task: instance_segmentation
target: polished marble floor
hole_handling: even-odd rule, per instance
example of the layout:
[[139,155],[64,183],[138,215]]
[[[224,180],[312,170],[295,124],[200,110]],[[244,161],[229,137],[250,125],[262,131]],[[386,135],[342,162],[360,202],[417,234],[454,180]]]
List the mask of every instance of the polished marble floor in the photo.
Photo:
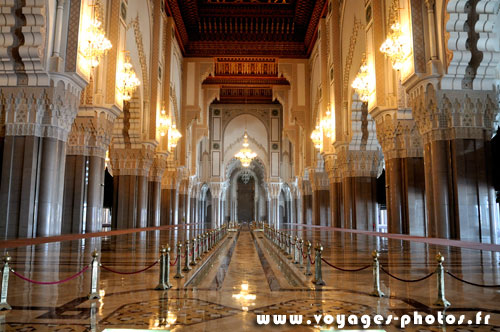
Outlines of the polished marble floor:
[[[99,285],[101,300],[87,300],[90,284],[90,270],[62,285],[38,285],[26,282],[10,273],[8,301],[13,310],[0,312],[0,331],[102,331],[106,329],[139,329],[185,331],[318,331],[329,327],[313,323],[315,314],[391,315],[401,315],[417,311],[423,315],[436,314],[439,309],[433,305],[437,295],[435,276],[421,282],[405,283],[381,274],[381,288],[387,297],[379,298],[370,296],[373,284],[371,268],[358,272],[341,272],[324,265],[322,271],[326,286],[316,287],[311,283],[313,276],[305,276],[303,267],[290,263],[262,233],[243,224],[239,231],[231,232],[190,272],[182,279],[169,278],[174,287],[166,291],[157,291],[159,269],[158,265],[142,273],[130,275],[120,275],[101,269]],[[436,269],[435,255],[440,251],[445,257],[445,268],[461,278],[480,284],[500,284],[500,252],[432,244],[336,231],[326,228],[312,228],[290,225],[286,232],[314,242],[320,241],[325,249],[322,257],[341,268],[354,269],[371,263],[371,253],[375,248],[381,252],[380,263],[393,274],[404,279],[417,279]],[[66,278],[83,269],[91,261],[91,253],[95,249],[99,252],[102,264],[115,270],[129,272],[141,269],[157,260],[160,247],[168,243],[173,247],[175,243],[201,233],[200,229],[191,225],[122,235],[81,239],[7,248],[12,258],[11,267],[18,273],[38,281],[52,281]],[[478,310],[491,317],[488,325],[411,326],[405,330],[419,331],[500,331],[500,288],[482,288],[465,284],[445,275],[446,297],[453,304],[445,313],[474,318]],[[257,315],[301,314],[305,317],[302,325],[262,326],[257,324]],[[390,331],[400,330],[397,323],[386,326],[370,326]],[[171,278],[176,273],[172,267]]]

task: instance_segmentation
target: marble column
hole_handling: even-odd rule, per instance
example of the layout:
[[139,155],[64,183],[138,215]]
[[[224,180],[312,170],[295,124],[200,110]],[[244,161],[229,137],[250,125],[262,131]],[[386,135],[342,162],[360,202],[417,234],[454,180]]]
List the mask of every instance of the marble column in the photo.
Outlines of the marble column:
[[162,199],[161,195],[162,193],[161,186],[161,182],[157,181],[148,181],[148,200],[149,204],[148,211],[148,227],[155,227],[160,226],[161,222],[161,205]]
[[426,236],[425,185],[425,178],[422,140],[415,122],[411,116],[411,111],[405,110],[384,110],[375,117],[377,128],[377,138],[381,145],[384,156],[386,169],[386,193],[388,228],[389,233],[409,234],[420,236]]
[[173,225],[175,216],[174,210],[175,200],[175,189],[169,188],[164,188],[162,184],[161,203],[161,220],[160,225]]
[[[496,230],[497,220],[494,191],[492,179],[491,158],[489,145],[493,126],[493,120],[498,111],[495,92],[475,90],[465,91],[435,90],[430,85],[426,91],[416,90],[411,93],[412,110],[424,142],[424,159],[426,182],[426,199],[428,215],[428,236],[488,243],[494,242],[497,237]],[[430,103],[438,107],[426,107]],[[451,111],[449,105],[454,105]]]
[[280,217],[281,219],[279,208],[279,199],[281,191],[282,183],[272,182],[274,183],[268,183],[268,190],[270,198],[269,211],[270,219],[270,223],[271,227],[280,228]]
[[136,146],[134,149],[122,148],[112,145],[110,151],[110,156],[114,179],[113,217],[112,224],[113,228],[118,229],[147,227],[148,207],[148,178],[151,166],[154,159],[154,146],[146,144]]
[[2,180],[0,188],[0,233],[2,238],[28,237],[58,235],[61,231],[66,144],[71,125],[76,115],[80,92],[82,88],[70,80],[63,83],[56,79],[51,86],[39,87],[0,87],[4,117],[3,129],[5,134],[3,141],[2,172]]
[[210,190],[212,197],[212,206],[211,204],[212,213],[211,224],[212,222],[211,228],[215,228],[219,227],[222,223],[223,213],[223,207],[222,202],[223,188],[224,184],[221,182],[214,182],[210,184]]

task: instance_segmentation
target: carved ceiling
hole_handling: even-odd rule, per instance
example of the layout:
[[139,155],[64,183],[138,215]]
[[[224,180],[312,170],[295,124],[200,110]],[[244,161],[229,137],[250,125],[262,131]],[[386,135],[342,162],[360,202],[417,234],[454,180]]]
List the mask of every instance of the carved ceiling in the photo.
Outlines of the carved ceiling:
[[288,81],[278,73],[278,63],[277,58],[257,57],[216,57],[214,60],[214,76],[209,75],[202,84],[207,85],[214,85],[220,87],[220,99],[217,103],[229,103],[233,104],[242,103],[271,103],[273,96],[272,87],[276,85],[289,85]]
[[176,28],[176,32],[186,57],[245,56],[265,56],[295,58],[307,58],[312,50],[316,36],[319,20],[325,12],[326,0],[165,0],[168,14],[174,18]]

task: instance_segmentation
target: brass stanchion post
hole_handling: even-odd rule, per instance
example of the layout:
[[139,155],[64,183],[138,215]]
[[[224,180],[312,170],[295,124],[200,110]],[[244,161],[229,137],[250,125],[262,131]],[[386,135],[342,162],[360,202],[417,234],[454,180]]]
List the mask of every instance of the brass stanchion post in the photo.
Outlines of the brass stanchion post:
[[299,240],[297,236],[295,238],[295,242],[293,254],[293,264],[298,264],[298,260],[299,246]]
[[299,258],[299,264],[302,269],[303,267],[303,255],[304,247],[304,243],[303,239],[300,239],[300,246],[301,250],[298,252]]
[[156,287],[155,289],[158,290],[166,290],[171,288],[173,286],[169,283],[169,279],[170,257],[170,248],[167,244],[166,248],[164,245],[160,250],[160,266],[159,283]]
[[437,281],[437,287],[438,295],[437,299],[434,304],[434,305],[446,308],[450,306],[452,304],[445,298],[445,294],[444,271],[444,266],[443,268],[444,256],[440,253],[439,252],[436,256],[436,260],[438,264],[437,269],[436,267]]
[[203,236],[204,236],[204,246],[205,248],[204,253],[208,253],[209,249],[208,244],[208,232],[205,232]]
[[99,254],[96,249],[92,252],[91,271],[91,282],[90,291],[88,297],[90,299],[100,299],[99,291],[98,287],[99,281],[99,263],[98,258]]
[[292,255],[294,250],[294,247],[292,235],[288,235],[288,245],[287,249],[288,259],[292,259]]
[[311,268],[311,245],[310,241],[306,241],[306,248],[307,246],[306,255],[306,269],[305,274],[306,276],[310,276],[312,275]]
[[190,265],[193,266],[195,266],[197,264],[196,257],[196,245],[197,241],[195,236],[192,240],[192,257]]
[[177,247],[177,259],[176,257],[177,262],[176,266],[177,268],[176,275],[173,277],[176,279],[180,279],[184,277],[181,271],[181,267],[182,249],[182,243],[178,242]]
[[374,288],[371,294],[372,296],[379,297],[383,297],[384,293],[380,290],[380,268],[378,259],[380,255],[378,251],[377,250],[373,250],[372,254],[373,262],[373,284]]
[[184,272],[188,272],[192,270],[191,269],[189,265],[190,255],[190,241],[189,239],[185,241],[185,262],[184,267],[182,271]]
[[8,290],[8,286],[10,270],[9,263],[11,260],[11,258],[8,253],[6,253],[3,259],[4,265],[2,271],[2,282],[0,298],[0,310],[11,310],[12,308],[7,302]]
[[325,285],[325,283],[322,278],[322,270],[321,257],[323,249],[322,245],[318,242],[315,247],[316,256],[315,257],[315,277],[313,281],[313,283],[319,286],[321,285]]

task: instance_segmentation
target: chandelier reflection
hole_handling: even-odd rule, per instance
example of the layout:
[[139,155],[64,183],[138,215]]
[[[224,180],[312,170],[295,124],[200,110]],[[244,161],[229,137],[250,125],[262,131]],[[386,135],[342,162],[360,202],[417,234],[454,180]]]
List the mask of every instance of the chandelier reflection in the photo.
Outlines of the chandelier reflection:
[[248,137],[246,130],[245,131],[244,136],[243,147],[235,156],[241,163],[243,167],[249,167],[252,160],[258,155],[249,148]]
[[365,56],[359,71],[356,77],[351,86],[355,89],[361,101],[368,102],[371,94],[373,93],[374,87],[373,81],[370,75],[369,71],[369,67],[367,64],[366,56]]
[[321,130],[320,131],[320,126],[316,126],[315,130],[312,132],[310,137],[316,149],[321,149],[323,144],[323,134]]
[[122,95],[122,99],[125,101],[129,101],[134,93],[138,86],[140,86],[140,81],[137,76],[130,61],[129,55],[127,55],[123,64],[122,72],[119,75],[118,90]]
[[102,27],[102,22],[99,20],[97,8],[99,6],[94,3],[92,11],[92,17],[88,27],[85,32],[83,42],[81,46],[81,51],[84,57],[89,63],[92,68],[97,67],[101,60],[105,55],[112,47],[110,40],[106,38],[105,33]]
[[249,293],[249,286],[247,282],[246,281],[241,284],[241,290],[239,293],[233,294],[232,295],[233,298],[240,301],[242,305],[242,309],[245,311],[248,311],[248,306],[254,306],[255,304],[256,303],[252,302],[256,300],[256,295],[254,294]]

